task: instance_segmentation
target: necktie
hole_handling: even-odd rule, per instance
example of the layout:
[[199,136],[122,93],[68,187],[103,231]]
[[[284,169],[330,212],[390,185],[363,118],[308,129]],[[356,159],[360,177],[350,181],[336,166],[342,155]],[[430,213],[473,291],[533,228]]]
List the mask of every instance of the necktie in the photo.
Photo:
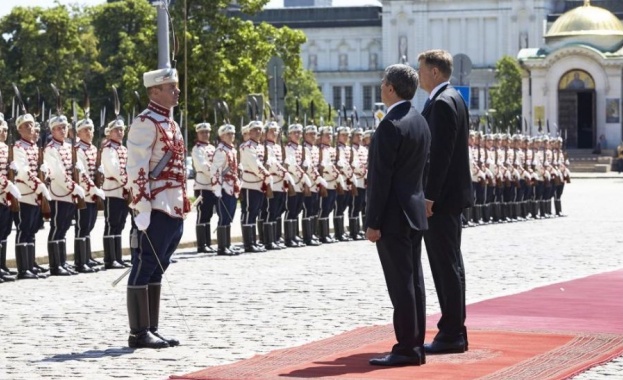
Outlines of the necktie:
[[431,99],[429,98],[427,98],[425,103],[423,109],[424,110],[428,107],[431,102]]

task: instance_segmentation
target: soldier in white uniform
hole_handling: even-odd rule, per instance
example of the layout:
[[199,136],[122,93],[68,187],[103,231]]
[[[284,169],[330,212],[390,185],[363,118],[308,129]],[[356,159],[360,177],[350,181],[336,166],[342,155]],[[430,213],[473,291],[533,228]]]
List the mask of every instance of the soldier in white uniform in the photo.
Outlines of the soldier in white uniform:
[[288,171],[293,180],[292,185],[296,194],[287,197],[286,204],[286,215],[284,224],[285,236],[285,245],[288,247],[301,247],[305,246],[304,240],[299,237],[299,221],[298,217],[301,211],[304,197],[311,194],[311,189],[312,183],[303,168],[303,147],[300,143],[303,129],[302,125],[298,123],[294,123],[288,127],[288,142],[285,148],[285,153],[284,166]]
[[359,240],[363,239],[363,232],[361,228],[360,214],[363,212],[364,202],[366,195],[367,162],[368,158],[368,148],[362,144],[362,140],[364,133],[362,128],[353,128],[351,146],[353,156],[352,165],[353,173],[357,190],[356,195],[352,197],[351,204],[349,208],[349,233],[352,240]]
[[128,181],[127,171],[126,171],[128,152],[126,147],[122,145],[124,133],[126,127],[124,121],[119,118],[109,123],[105,129],[105,133],[107,140],[102,148],[101,157],[101,168],[104,178],[102,189],[105,193],[104,207],[105,227],[103,239],[104,255],[104,264],[106,269],[120,269],[131,266],[124,262],[122,256],[122,233],[124,229],[129,211],[128,202],[129,198]]
[[95,179],[96,165],[98,149],[92,143],[94,131],[94,125],[92,120],[87,118],[76,122],[76,131],[78,139],[75,147],[77,160],[83,168],[80,174],[78,184],[85,190],[86,196],[85,198],[86,208],[77,210],[76,215],[74,249],[74,253],[75,265],[78,272],[85,273],[97,272],[99,269],[94,266],[99,264],[92,259],[90,234],[96,224],[97,212],[96,196],[103,200],[105,200],[105,192],[94,184]]
[[334,243],[336,240],[329,234],[329,215],[334,211],[338,182],[343,182],[339,171],[335,165],[335,148],[331,146],[333,135],[333,128],[329,126],[320,127],[319,133],[320,137],[319,156],[319,171],[323,178],[327,184],[327,196],[321,199],[319,220],[319,232],[320,242],[325,243]]
[[335,238],[340,241],[348,241],[352,239],[345,231],[344,215],[346,207],[351,204],[351,200],[356,190],[357,184],[353,169],[357,164],[352,153],[351,147],[347,145],[351,132],[349,127],[343,126],[337,128],[337,143],[335,149],[336,154],[335,163],[340,173],[340,180],[342,191],[338,192],[336,198],[336,203],[333,216]]
[[38,177],[38,164],[39,151],[34,140],[34,131],[35,121],[31,114],[24,114],[17,118],[16,125],[21,138],[13,146],[13,161],[10,166],[15,172],[15,184],[22,196],[19,200],[19,212],[14,214],[14,221],[17,229],[15,251],[18,274],[18,279],[34,279],[48,276],[33,272],[35,264],[35,235],[39,228],[40,214],[40,205],[39,194],[50,200],[50,194],[44,183]]
[[178,75],[175,69],[165,68],[144,73],[143,79],[150,101],[146,109],[134,119],[130,128],[127,141],[128,152],[127,173],[131,199],[130,207],[135,214],[134,222],[139,232],[137,247],[132,247],[132,268],[127,285],[127,302],[130,331],[128,345],[132,348],[160,348],[179,345],[179,341],[165,338],[158,332],[161,280],[182,237],[184,215],[190,211],[190,204],[186,195],[185,160],[185,146],[179,126],[171,117],[171,109],[177,105],[179,100]]
[[84,199],[86,195],[84,189],[73,180],[73,170],[78,170],[82,172],[85,168],[76,163],[75,168],[72,162],[72,145],[65,141],[69,124],[65,116],[60,115],[52,118],[49,123],[52,135],[52,139],[47,145],[44,151],[44,159],[49,171],[51,200],[50,205],[51,212],[50,229],[48,237],[48,253],[51,274],[65,276],[76,273],[67,262],[66,234],[71,225],[71,222],[76,211],[75,201],[78,197]]
[[263,126],[261,121],[252,121],[244,128],[243,135],[247,135],[247,140],[239,146],[240,159],[240,163],[242,167],[241,184],[241,219],[243,240],[245,252],[265,252],[264,248],[256,244],[255,234],[256,228],[256,223],[267,192],[270,193],[272,189],[271,184],[272,178],[269,172],[264,165],[264,146],[260,145],[259,141],[262,131]]
[[8,126],[2,113],[0,113],[0,282],[9,281],[15,281],[15,277],[12,275],[17,273],[9,270],[6,265],[7,251],[7,239],[11,231],[12,224],[10,206],[11,202],[19,202],[21,194],[13,182],[8,180],[9,161],[8,163],[9,153],[9,148],[6,142],[8,131]]
[[205,122],[194,125],[197,135],[197,140],[192,150],[192,157],[195,173],[194,191],[203,198],[197,206],[196,232],[197,244],[197,251],[203,253],[213,253],[217,252],[211,246],[211,227],[210,222],[213,215],[217,200],[213,192],[210,171],[215,151],[214,145],[210,144],[210,139],[211,125]]
[[235,213],[237,201],[241,191],[238,173],[238,166],[236,150],[233,145],[235,133],[235,127],[228,123],[219,127],[218,131],[220,142],[216,149],[210,171],[210,175],[212,186],[212,190],[217,199],[217,213],[219,218],[217,230],[217,255],[236,255],[240,253],[237,249],[233,248],[231,244],[231,226]]
[[318,128],[312,124],[305,127],[304,143],[303,144],[304,154],[302,167],[312,182],[312,186],[310,187],[311,195],[303,198],[303,211],[302,224],[303,240],[306,245],[315,246],[321,244],[317,236],[316,231],[320,205],[320,194],[326,197],[326,191],[327,183],[319,172],[319,149],[316,143]]

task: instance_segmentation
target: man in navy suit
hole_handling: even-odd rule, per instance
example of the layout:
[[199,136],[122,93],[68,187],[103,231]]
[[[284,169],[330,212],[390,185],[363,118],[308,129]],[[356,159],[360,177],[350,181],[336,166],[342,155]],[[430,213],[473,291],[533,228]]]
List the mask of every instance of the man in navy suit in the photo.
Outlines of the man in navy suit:
[[418,85],[418,76],[416,70],[402,63],[387,67],[381,85],[381,99],[388,108],[387,114],[377,128],[369,148],[366,224],[366,238],[376,244],[394,311],[393,321],[397,342],[387,356],[370,360],[370,364],[388,366],[420,365],[425,363],[424,343],[425,323],[425,295],[421,262],[421,245],[422,231],[427,229],[425,201],[422,181],[431,139],[427,123],[420,113],[413,108],[409,100],[413,98]]
[[465,326],[465,271],[461,252],[462,210],[473,205],[473,196],[468,145],[469,131],[469,116],[467,107],[462,97],[449,83],[452,72],[452,57],[448,52],[441,50],[430,50],[419,55],[419,73],[422,89],[430,94],[422,113],[428,123],[431,133],[431,143],[429,163],[425,177],[425,185],[426,205],[429,229],[423,235],[441,310],[441,317],[437,326],[439,330],[432,343],[424,345],[427,353],[461,353],[468,350],[467,332]]

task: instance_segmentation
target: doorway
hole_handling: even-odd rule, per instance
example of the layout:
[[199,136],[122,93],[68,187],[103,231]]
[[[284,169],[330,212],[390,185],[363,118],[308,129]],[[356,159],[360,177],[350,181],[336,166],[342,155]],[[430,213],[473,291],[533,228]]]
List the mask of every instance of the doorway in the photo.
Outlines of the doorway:
[[573,70],[566,73],[561,79],[559,84],[558,99],[558,112],[559,130],[565,141],[566,146],[570,148],[583,149],[593,149],[596,141],[596,113],[595,109],[596,103],[596,96],[594,80],[588,73],[582,70]]

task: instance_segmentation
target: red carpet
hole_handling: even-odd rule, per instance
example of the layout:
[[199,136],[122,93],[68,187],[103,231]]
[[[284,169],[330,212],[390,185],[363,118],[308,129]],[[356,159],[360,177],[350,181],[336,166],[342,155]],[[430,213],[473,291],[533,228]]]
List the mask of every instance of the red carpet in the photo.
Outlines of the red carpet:
[[[427,364],[419,367],[385,368],[374,367],[367,364],[368,359],[387,351],[394,343],[392,325],[360,328],[340,335],[294,348],[280,350],[228,365],[213,367],[182,376],[171,376],[171,379],[250,380],[301,378],[346,379],[519,379],[563,379],[623,354],[623,270],[538,288],[527,292],[476,303],[468,307],[470,351],[464,354],[453,355],[427,356]],[[430,316],[428,325],[433,327],[438,316]],[[427,336],[431,337],[434,331],[429,331]]]

